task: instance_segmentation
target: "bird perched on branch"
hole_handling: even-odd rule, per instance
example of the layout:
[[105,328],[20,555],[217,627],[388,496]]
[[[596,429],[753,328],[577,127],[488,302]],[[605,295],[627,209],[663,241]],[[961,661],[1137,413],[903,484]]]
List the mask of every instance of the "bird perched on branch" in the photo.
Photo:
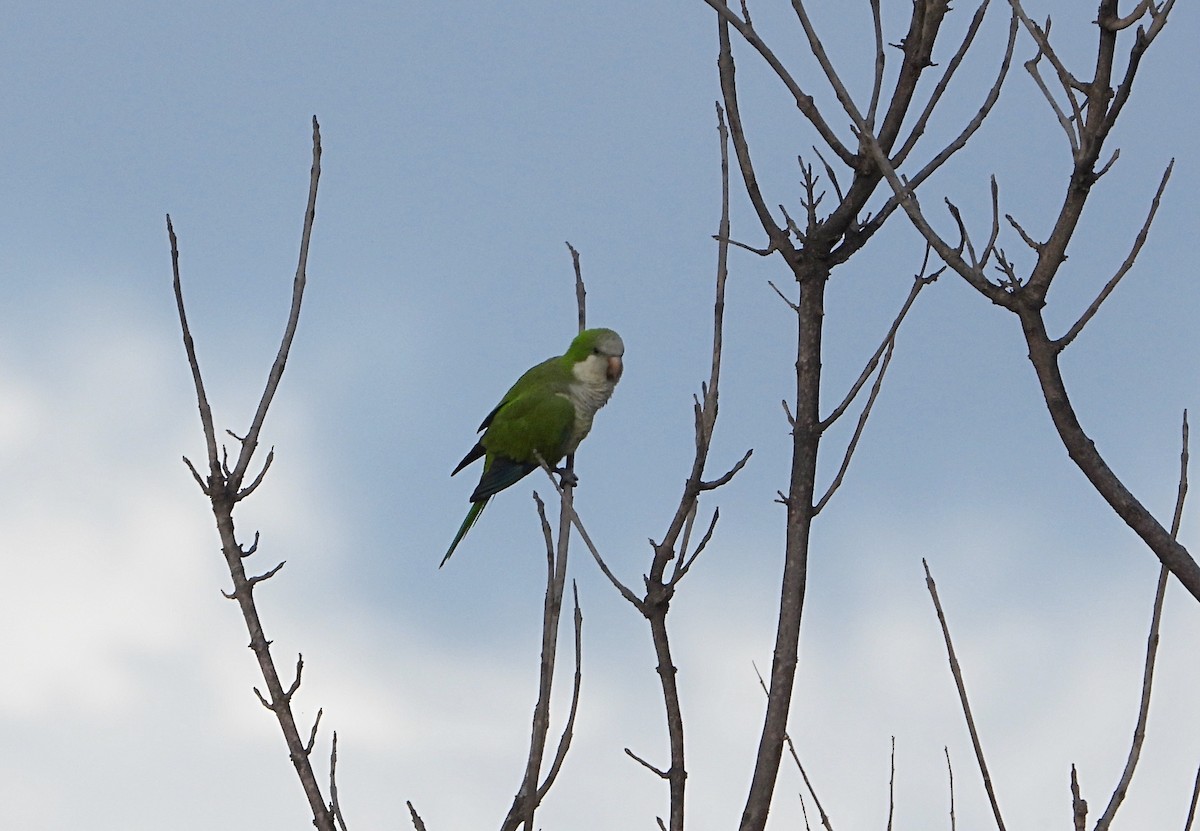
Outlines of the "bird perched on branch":
[[623,371],[624,344],[619,335],[611,329],[598,328],[582,331],[572,342],[565,354],[544,361],[524,373],[478,427],[484,434],[452,472],[452,476],[479,458],[485,459],[482,476],[470,499],[472,505],[440,565],[444,565],[466,534],[475,523],[492,496],[515,483],[539,466],[539,457],[552,468],[562,459],[573,452],[590,430],[595,413],[607,403]]

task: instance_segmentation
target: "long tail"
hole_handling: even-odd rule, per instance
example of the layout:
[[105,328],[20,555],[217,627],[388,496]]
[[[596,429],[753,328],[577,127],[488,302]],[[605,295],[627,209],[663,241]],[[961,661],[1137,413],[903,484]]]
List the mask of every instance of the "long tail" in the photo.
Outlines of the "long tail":
[[489,499],[484,499],[473,503],[448,550],[438,568],[444,566],[466,534],[478,519],[487,503]]

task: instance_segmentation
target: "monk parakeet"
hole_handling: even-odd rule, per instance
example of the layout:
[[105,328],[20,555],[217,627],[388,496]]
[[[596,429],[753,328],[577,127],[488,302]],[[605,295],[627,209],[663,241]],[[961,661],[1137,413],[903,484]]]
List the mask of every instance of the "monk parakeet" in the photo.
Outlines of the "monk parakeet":
[[595,413],[608,401],[622,373],[624,345],[619,335],[611,329],[597,328],[581,332],[562,356],[551,358],[526,371],[482,422],[478,430],[484,433],[450,475],[456,474],[477,459],[484,458],[482,477],[470,498],[472,505],[440,565],[444,565],[494,494],[512,485],[538,467],[538,454],[551,467],[573,452],[590,430]]

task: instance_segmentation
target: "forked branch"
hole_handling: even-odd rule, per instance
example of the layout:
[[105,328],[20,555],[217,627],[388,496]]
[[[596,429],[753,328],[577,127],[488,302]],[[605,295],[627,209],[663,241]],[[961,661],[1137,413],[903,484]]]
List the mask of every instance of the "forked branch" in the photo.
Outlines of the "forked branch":
[[296,331],[306,282],[306,266],[313,225],[320,170],[321,146],[319,124],[314,116],[312,160],[309,191],[302,230],[299,260],[293,284],[293,295],[285,331],[262,396],[245,438],[239,438],[241,448],[233,470],[228,467],[223,449],[218,446],[211,408],[207,398],[194,342],[189,329],[181,286],[178,243],[169,215],[167,221],[172,257],[173,285],[185,349],[193,379],[207,451],[209,474],[203,481],[193,465],[185,459],[188,468],[211,503],[224,556],[233,582],[233,591],[225,595],[238,603],[250,636],[250,644],[265,682],[266,696],[255,687],[260,702],[275,715],[285,739],[290,758],[307,797],[318,831],[335,831],[335,812],[326,803],[310,761],[316,734],[316,723],[307,742],[302,738],[292,710],[292,700],[300,685],[303,662],[298,660],[294,682],[285,690],[270,651],[270,642],[265,636],[254,598],[254,587],[277,573],[282,563],[259,576],[247,576],[243,561],[257,550],[258,535],[250,549],[244,549],[237,541],[232,513],[236,504],[257,490],[274,455],[269,456],[262,471],[247,488],[240,487],[256,448],[259,434],[280,381]]
[[[995,252],[1005,277],[999,284],[989,280],[977,266],[965,260],[960,249],[948,243],[928,222],[910,186],[898,175],[879,140],[874,137],[852,104],[844,107],[862,136],[863,146],[882,171],[903,211],[945,263],[991,302],[1016,314],[1052,420],[1069,455],[1117,515],[1144,540],[1147,546],[1196,599],[1200,601],[1200,567],[1188,552],[1126,488],[1109,466],[1078,420],[1060,372],[1059,355],[1063,347],[1047,335],[1044,316],[1047,292],[1066,257],[1066,251],[1098,173],[1093,170],[1115,119],[1117,99],[1105,110],[1108,99],[1101,91],[1108,89],[1116,34],[1101,27],[1097,63],[1092,81],[1082,86],[1088,94],[1088,117],[1081,122],[1081,149],[1075,156],[1071,179],[1059,214],[1045,243],[1036,243],[1037,263],[1024,281],[998,247]],[[1128,94],[1139,59],[1153,37],[1149,31],[1140,34],[1130,51],[1129,63],[1121,88]],[[1009,3],[1039,40],[1039,48],[1052,57],[1044,32],[1029,21],[1017,0]],[[1151,29],[1156,36],[1166,19],[1169,3],[1155,13]],[[1091,316],[1087,312],[1068,335],[1074,337]],[[1077,84],[1063,70],[1065,87],[1073,90]],[[1115,8],[1113,0],[1104,0],[1100,11]],[[1028,244],[1030,236],[1022,231],[1022,237]]]

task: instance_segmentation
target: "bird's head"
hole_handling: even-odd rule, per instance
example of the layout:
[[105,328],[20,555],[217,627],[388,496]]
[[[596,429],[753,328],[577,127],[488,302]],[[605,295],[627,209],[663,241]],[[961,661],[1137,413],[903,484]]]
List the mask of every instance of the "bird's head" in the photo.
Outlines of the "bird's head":
[[573,341],[566,354],[572,365],[573,375],[587,383],[615,385],[623,373],[623,363],[624,345],[620,336],[614,330],[603,328],[583,330]]

